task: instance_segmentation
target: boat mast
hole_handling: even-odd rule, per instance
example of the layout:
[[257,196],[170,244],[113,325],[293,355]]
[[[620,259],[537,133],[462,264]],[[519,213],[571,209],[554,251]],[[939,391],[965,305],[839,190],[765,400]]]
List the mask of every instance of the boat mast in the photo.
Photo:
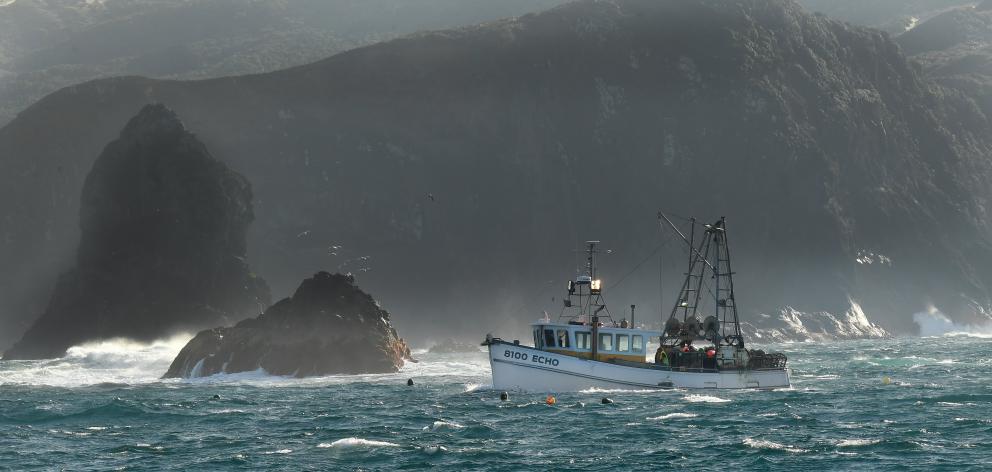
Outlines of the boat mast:
[[[733,282],[733,272],[730,265],[730,254],[726,231],[726,221],[724,217],[712,224],[703,225],[705,229],[704,235],[697,246],[694,242],[696,219],[689,219],[692,226],[688,239],[663,212],[659,212],[659,217],[669,224],[689,248],[689,266],[678,298],[663,332],[663,340],[667,337],[673,345],[677,341],[689,343],[703,335],[705,339],[711,339],[716,345],[735,345],[743,348],[743,343],[736,306]],[[702,327],[697,316],[700,310],[703,290],[711,290],[703,283],[708,271],[714,287],[711,292],[713,303],[712,319],[708,316]]]

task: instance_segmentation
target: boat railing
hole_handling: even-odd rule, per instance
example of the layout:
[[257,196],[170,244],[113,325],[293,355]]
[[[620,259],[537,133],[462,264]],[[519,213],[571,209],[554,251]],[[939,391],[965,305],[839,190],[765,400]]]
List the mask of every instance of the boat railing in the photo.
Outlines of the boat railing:
[[669,363],[661,365],[667,370],[697,373],[701,372],[740,371],[749,370],[753,371],[770,370],[785,370],[788,358],[782,353],[766,353],[761,350],[748,351],[748,358],[746,362],[740,362],[736,359],[725,359],[714,357],[710,357],[704,352],[697,351],[687,352],[675,352],[667,359]]
[[781,353],[766,353],[761,350],[753,350],[749,352],[748,367],[751,370],[782,370],[786,368],[787,360],[787,356]]

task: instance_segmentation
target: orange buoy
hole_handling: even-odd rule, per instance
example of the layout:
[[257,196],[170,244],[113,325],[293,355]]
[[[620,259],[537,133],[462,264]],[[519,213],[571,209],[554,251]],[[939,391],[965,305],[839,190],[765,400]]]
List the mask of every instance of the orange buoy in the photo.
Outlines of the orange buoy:
[[548,395],[546,399],[546,404],[550,406],[552,406],[556,404],[556,398],[552,395]]
[[710,349],[706,351],[706,353],[707,357],[711,358],[715,356],[716,352],[714,349]]
[[688,345],[686,345],[682,347],[682,351],[683,353],[687,353],[689,352],[689,348]]

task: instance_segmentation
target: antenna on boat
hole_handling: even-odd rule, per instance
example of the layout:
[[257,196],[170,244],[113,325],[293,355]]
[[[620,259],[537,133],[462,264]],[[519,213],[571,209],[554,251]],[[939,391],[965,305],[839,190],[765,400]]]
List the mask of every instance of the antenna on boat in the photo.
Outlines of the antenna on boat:
[[[567,293],[563,300],[564,305],[559,319],[568,318],[574,321],[590,322],[599,318],[599,313],[605,311],[605,317],[612,321],[612,316],[606,306],[602,296],[602,281],[597,277],[596,256],[599,252],[596,247],[601,243],[597,240],[586,241],[585,257],[586,261],[584,273],[580,272],[573,280],[568,281]],[[570,309],[576,309],[570,314],[565,313]]]

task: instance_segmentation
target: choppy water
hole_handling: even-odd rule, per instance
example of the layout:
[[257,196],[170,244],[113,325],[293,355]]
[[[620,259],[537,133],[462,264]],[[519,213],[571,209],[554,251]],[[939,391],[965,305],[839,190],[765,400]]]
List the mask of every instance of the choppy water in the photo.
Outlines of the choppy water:
[[[769,346],[788,353],[795,387],[776,391],[594,391],[559,395],[557,406],[545,406],[543,394],[512,393],[508,402],[499,401],[499,393],[487,388],[489,369],[484,354],[420,355],[422,363],[407,366],[400,374],[298,380],[268,377],[259,373],[185,381],[158,381],[183,339],[148,346],[107,343],[74,348],[66,359],[40,362],[0,362],[0,469],[145,470],[251,470],[417,470],[438,467],[459,470],[627,470],[636,469],[739,470],[989,470],[992,464],[992,340],[965,336]],[[616,401],[611,405],[599,404],[604,395]]]

